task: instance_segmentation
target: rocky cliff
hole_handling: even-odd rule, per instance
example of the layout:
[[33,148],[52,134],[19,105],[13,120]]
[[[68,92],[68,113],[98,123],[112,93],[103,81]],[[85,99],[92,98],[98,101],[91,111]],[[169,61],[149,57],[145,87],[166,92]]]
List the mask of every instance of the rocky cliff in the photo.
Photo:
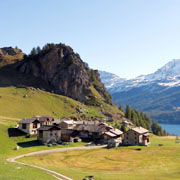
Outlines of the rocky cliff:
[[42,50],[35,54],[32,54],[28,56],[22,61],[16,64],[17,70],[25,74],[31,75],[38,78],[41,78],[49,84],[55,93],[70,97],[81,102],[86,103],[89,99],[93,97],[93,93],[91,87],[93,86],[103,98],[105,102],[111,104],[111,97],[106,91],[105,87],[101,82],[100,77],[98,71],[90,70],[81,59],[79,55],[75,53],[72,48],[63,44],[54,44],[50,46],[47,46]]
[[23,59],[24,55],[22,52],[23,51],[17,48],[7,47],[3,47],[5,48],[0,48],[0,67],[4,66],[8,64],[12,64],[19,61]]

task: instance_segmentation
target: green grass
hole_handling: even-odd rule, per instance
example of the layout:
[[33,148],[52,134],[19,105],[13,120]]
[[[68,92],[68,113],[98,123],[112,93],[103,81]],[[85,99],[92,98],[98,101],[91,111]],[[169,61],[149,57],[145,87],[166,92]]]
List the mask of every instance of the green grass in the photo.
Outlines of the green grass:
[[46,179],[50,180],[54,180],[54,178],[40,170],[29,167],[18,165],[15,163],[7,162],[6,159],[10,157],[14,157],[14,156],[31,152],[42,150],[58,148],[70,147],[79,146],[85,145],[85,143],[70,143],[67,145],[50,147],[44,146],[37,146],[22,148],[21,146],[19,150],[14,150],[18,143],[27,143],[31,141],[36,140],[36,137],[30,138],[26,138],[25,136],[13,137],[10,138],[8,135],[8,128],[13,128],[16,124],[16,122],[12,119],[8,119],[4,120],[0,119],[0,180],[30,180],[28,179],[35,180],[42,180]]
[[[152,136],[151,139],[152,144],[148,147],[130,146],[132,147],[123,147],[112,149],[100,149],[84,151],[70,151],[37,156],[23,158],[21,161],[40,165],[40,166],[49,168],[78,180],[79,180],[88,175],[94,175],[97,180],[176,180],[180,179],[180,144],[176,144],[174,139],[170,139],[167,137],[159,138],[161,137]],[[137,151],[136,148],[141,148],[141,151]],[[160,143],[164,146],[159,146]]]
[[[55,94],[46,92],[41,90],[26,88],[4,87],[5,88],[0,88],[0,116],[3,117],[18,118],[20,119],[26,117],[31,117],[35,115],[48,115],[52,116],[56,118],[67,116],[79,116],[76,112],[76,107],[81,107],[85,109],[85,110],[84,114],[88,117],[93,116],[98,116],[102,117],[102,114],[99,113],[100,109],[99,107],[93,107],[83,105],[83,104],[71,99],[70,98]],[[113,112],[118,112],[118,109],[115,107],[111,107],[111,106],[104,103],[105,109],[109,111],[109,110]]]
[[69,116],[73,116],[77,117],[80,115],[76,113],[76,107],[80,107],[86,110],[83,114],[84,114],[88,117],[95,116],[103,117],[103,116],[100,112],[100,111],[103,107],[103,110],[108,112],[115,113],[121,113],[116,106],[112,106],[102,102],[102,108],[93,106],[87,106],[81,103],[70,98],[55,94],[40,90],[28,88],[18,88],[11,86],[13,87],[8,87],[0,88],[0,118],[5,117],[7,120],[7,117],[15,119],[16,118],[20,119],[26,117],[31,117],[35,115],[48,115],[52,116],[56,118]]
[[[68,147],[84,145],[84,143],[77,143],[73,144],[71,143],[65,146],[56,146],[52,147],[40,146],[35,146],[23,148],[21,146],[18,151],[14,150],[18,143],[29,143],[29,141],[33,141],[37,138],[25,138],[25,136],[11,137],[11,139],[8,135],[8,129],[13,127],[17,124],[19,120],[25,117],[31,117],[35,115],[48,115],[52,116],[56,118],[67,116],[72,116],[79,117],[79,114],[76,113],[76,108],[79,107],[85,109],[84,114],[88,117],[95,116],[104,117],[100,112],[102,107],[87,106],[83,104],[69,98],[59,95],[32,88],[17,88],[13,86],[8,87],[1,87],[0,90],[0,179],[3,180],[40,180],[48,179],[49,180],[53,180],[54,178],[50,176],[39,170],[32,168],[12,163],[6,161],[7,158],[26,153],[42,150],[64,147]],[[109,112],[116,113],[120,112],[115,106],[111,106],[107,104],[103,103],[103,108]]]
[[[23,152],[27,151],[31,151],[30,149],[28,150],[21,150],[17,152],[14,150],[13,150],[16,146],[16,144],[18,140],[16,138],[16,142],[14,139],[8,137],[8,125],[6,124],[0,124],[0,179],[3,180],[25,180],[29,179],[34,180],[42,180],[46,179],[51,180],[55,180],[52,177],[44,173],[42,173],[42,171],[31,168],[24,166],[18,165],[14,163],[7,162],[6,159],[7,158],[11,156],[13,156],[17,154],[21,154]],[[20,141],[23,139],[19,139]]]

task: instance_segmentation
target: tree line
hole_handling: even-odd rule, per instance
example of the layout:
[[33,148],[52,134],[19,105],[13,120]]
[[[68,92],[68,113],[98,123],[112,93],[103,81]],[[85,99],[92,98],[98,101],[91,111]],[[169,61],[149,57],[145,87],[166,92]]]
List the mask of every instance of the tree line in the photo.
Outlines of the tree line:
[[33,47],[30,53],[31,56],[34,56],[40,54],[40,53],[48,50],[55,46],[55,44],[53,43],[47,43],[46,46],[45,44],[41,50],[40,46],[35,47],[37,48]]
[[132,121],[132,123],[136,125],[136,126],[140,126],[149,130],[152,131],[153,134],[160,136],[166,136],[167,134],[168,133],[164,130],[162,128],[156,121],[152,121],[150,117],[145,114],[145,113],[137,111],[135,108],[131,109],[129,105],[126,105],[125,112],[124,111],[122,105],[121,106],[120,104],[119,109],[124,112],[126,118]]

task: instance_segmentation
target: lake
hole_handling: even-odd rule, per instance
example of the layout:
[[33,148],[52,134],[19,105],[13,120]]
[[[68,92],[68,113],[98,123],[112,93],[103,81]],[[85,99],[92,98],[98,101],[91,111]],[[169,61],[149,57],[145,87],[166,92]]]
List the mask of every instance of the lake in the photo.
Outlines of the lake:
[[168,133],[172,134],[176,134],[176,135],[180,136],[180,124],[163,124],[159,123],[159,125],[161,125],[163,129],[165,129]]

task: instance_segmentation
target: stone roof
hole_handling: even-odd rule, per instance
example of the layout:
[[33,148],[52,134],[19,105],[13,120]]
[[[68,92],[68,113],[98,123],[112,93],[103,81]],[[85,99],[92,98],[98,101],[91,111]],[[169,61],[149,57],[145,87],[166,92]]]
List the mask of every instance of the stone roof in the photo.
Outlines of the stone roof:
[[75,120],[63,120],[62,122],[66,123],[67,124],[75,124],[74,121]]
[[49,116],[36,116],[32,118],[35,118],[41,122],[47,121],[51,120],[50,121],[54,120],[54,118]]
[[48,125],[44,125],[46,126],[42,126],[37,130],[39,131],[40,130],[45,131],[54,130],[58,130],[62,129],[56,126]]
[[99,121],[74,121],[74,123],[78,125],[82,124],[87,125],[99,125]]
[[51,120],[51,121],[55,119],[49,116],[35,116],[31,118],[26,118],[22,119],[19,123],[23,123],[28,124],[34,122],[36,120],[40,122],[42,122]]
[[111,129],[110,132],[116,135],[120,135],[124,133],[118,129],[114,128],[116,129]]
[[97,132],[105,132],[106,131],[105,127],[101,126],[94,125],[93,123],[93,125],[87,124],[89,125],[83,124],[79,125],[77,125],[74,129],[74,130],[81,131]]
[[116,135],[114,133],[110,132],[105,132],[105,134],[111,137],[116,137]]
[[143,134],[148,132],[150,131],[142,127],[137,127],[130,129],[140,134]]
[[22,123],[27,124],[32,123],[36,120],[38,119],[35,118],[26,118],[22,119],[19,123]]

